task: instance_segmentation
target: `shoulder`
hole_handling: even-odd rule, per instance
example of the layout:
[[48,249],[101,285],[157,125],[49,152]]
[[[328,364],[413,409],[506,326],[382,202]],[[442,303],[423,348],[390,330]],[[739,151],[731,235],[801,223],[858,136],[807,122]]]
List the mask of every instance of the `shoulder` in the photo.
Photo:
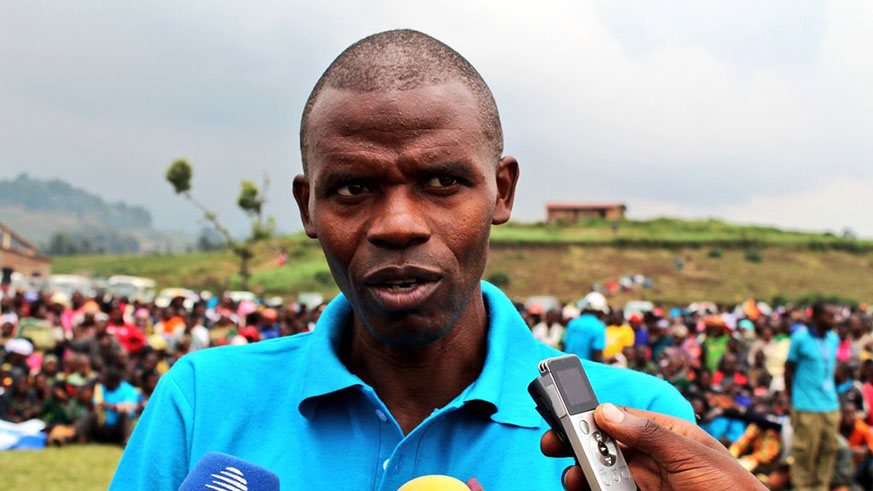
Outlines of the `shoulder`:
[[262,379],[287,373],[294,368],[295,363],[299,363],[312,335],[308,332],[244,345],[215,347],[196,351],[188,354],[179,359],[168,373],[178,383],[197,375],[198,383],[203,379],[234,380],[245,374],[256,374]]
[[694,422],[694,415],[690,405],[679,392],[676,388],[664,380],[644,373],[625,368],[621,368],[584,360],[583,365],[600,402],[610,402],[616,404],[654,411],[682,418]]
[[798,328],[790,337],[790,341],[793,343],[797,342],[801,342],[807,340],[810,336],[808,329],[804,326]]

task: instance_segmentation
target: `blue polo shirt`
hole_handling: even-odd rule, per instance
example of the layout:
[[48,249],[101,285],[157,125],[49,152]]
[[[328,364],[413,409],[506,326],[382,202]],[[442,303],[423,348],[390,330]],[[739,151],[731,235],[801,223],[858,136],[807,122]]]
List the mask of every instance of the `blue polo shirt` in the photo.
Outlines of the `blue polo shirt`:
[[576,354],[580,359],[587,360],[592,360],[591,351],[601,351],[605,348],[606,342],[605,334],[606,330],[606,325],[594,315],[586,313],[572,320],[568,323],[563,342],[564,344],[564,350],[568,353]]
[[[535,340],[509,299],[493,285],[481,283],[489,320],[487,356],[480,376],[445,407],[435,408],[432,414],[406,436],[373,389],[346,368],[338,356],[341,341],[350,324],[352,309],[341,294],[328,305],[313,332],[242,346],[230,346],[198,351],[182,357],[161,379],[140,420],[120,461],[110,489],[175,489],[204,454],[215,451],[232,454],[278,473],[283,489],[364,489],[393,491],[415,477],[432,474],[449,475],[465,481],[476,476],[487,490],[561,490],[560,475],[573,459],[551,459],[540,454],[540,437],[547,429],[526,389],[537,373],[538,360],[563,354]],[[664,381],[630,370],[583,362],[599,400],[672,414],[693,421],[692,408],[673,387]]]
[[839,402],[834,380],[834,375],[836,363],[836,355],[839,339],[835,333],[828,331],[824,337],[814,336],[805,326],[798,329],[791,335],[789,352],[787,360],[796,363],[796,367],[792,383],[792,408],[796,410],[814,412],[829,412],[839,409]]

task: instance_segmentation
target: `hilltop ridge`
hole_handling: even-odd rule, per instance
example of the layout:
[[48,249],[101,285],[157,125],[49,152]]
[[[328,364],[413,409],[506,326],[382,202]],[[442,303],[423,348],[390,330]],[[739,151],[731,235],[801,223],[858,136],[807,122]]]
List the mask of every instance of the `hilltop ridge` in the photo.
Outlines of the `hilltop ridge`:
[[194,241],[182,234],[153,229],[151,213],[145,207],[130,205],[120,201],[111,203],[98,196],[58,179],[45,179],[33,178],[26,174],[21,174],[14,178],[0,180],[0,220],[37,245],[45,253],[58,252],[62,250],[84,250],[92,252],[127,253],[172,250],[180,250]]

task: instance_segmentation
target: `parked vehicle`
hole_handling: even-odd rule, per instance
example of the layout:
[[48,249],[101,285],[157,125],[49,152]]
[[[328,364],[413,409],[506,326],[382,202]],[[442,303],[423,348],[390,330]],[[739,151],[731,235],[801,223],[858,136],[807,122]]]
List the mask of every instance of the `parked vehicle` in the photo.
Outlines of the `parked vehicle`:
[[297,303],[306,306],[307,309],[310,310],[314,309],[323,303],[324,303],[324,297],[322,294],[315,292],[302,292],[297,295]]
[[67,274],[57,274],[49,276],[46,286],[49,291],[63,293],[67,298],[71,298],[74,292],[78,292],[88,297],[94,296],[95,292],[90,279],[84,276]]
[[258,298],[256,294],[250,291],[228,291],[227,295],[233,302],[238,304],[240,302],[246,300],[254,303],[258,303]]
[[625,319],[629,319],[633,313],[645,314],[654,310],[654,305],[651,301],[634,300],[626,302],[623,312]]
[[155,297],[155,281],[149,278],[121,275],[116,275],[108,278],[108,291],[118,297],[126,297],[131,301],[136,300],[143,302],[151,302]]
[[174,298],[181,297],[184,299],[183,304],[184,307],[189,310],[193,308],[194,303],[200,300],[199,294],[191,290],[183,288],[166,288],[161,290],[154,301],[157,307],[162,308],[168,307]]
[[542,296],[534,296],[528,298],[524,305],[526,310],[530,310],[531,306],[538,304],[541,308],[541,312],[544,313],[553,310],[561,310],[562,307],[560,301],[554,296]]

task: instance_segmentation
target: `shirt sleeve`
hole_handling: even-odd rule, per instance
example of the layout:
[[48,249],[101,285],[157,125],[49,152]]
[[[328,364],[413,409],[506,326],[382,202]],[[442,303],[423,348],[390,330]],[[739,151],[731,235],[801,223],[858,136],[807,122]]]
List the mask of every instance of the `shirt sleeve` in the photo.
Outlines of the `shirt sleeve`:
[[605,334],[606,330],[606,326],[601,321],[596,324],[592,324],[595,331],[592,336],[591,348],[592,350],[601,351],[605,349],[606,343],[606,338]]
[[[125,449],[109,489],[113,491],[130,490],[176,490],[187,475],[189,458],[189,446],[193,416],[193,409],[180,385],[174,377],[187,367],[176,367],[161,378],[140,419]],[[181,359],[176,365],[185,365]]]
[[800,359],[800,346],[801,342],[799,333],[798,333],[790,337],[790,345],[788,354],[787,361],[796,362]]
[[656,381],[665,385],[650,402],[647,410],[661,413],[684,419],[693,423],[696,423],[695,415],[691,404],[674,388],[662,380]]

